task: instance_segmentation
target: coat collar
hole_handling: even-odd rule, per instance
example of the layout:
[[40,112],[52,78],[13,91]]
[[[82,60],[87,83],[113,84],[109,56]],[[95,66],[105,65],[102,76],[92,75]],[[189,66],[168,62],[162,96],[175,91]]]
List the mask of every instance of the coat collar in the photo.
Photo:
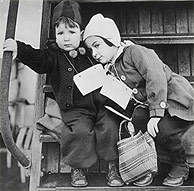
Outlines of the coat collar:
[[127,41],[123,43],[124,42],[121,42],[121,46],[119,48],[115,57],[111,63],[114,64],[116,61],[118,59],[122,56],[125,51],[126,48],[132,45],[134,45],[134,43],[132,41],[128,40]]

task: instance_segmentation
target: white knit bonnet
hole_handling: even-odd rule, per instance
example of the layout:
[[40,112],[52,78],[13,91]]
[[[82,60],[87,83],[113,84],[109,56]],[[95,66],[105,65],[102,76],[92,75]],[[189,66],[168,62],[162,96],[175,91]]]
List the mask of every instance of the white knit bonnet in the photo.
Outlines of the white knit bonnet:
[[121,40],[120,34],[118,29],[115,23],[112,19],[108,18],[106,18],[101,14],[96,14],[91,18],[89,22],[85,28],[85,30],[83,34],[83,40],[85,41],[88,37],[93,36],[99,36],[104,38],[111,42],[114,45],[118,47],[120,46]]

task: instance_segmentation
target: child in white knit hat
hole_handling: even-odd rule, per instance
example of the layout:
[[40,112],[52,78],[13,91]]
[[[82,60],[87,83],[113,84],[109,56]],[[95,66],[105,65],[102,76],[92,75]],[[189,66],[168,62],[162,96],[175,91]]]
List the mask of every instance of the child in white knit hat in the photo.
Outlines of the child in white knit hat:
[[[83,39],[88,48],[91,50],[93,58],[102,63],[114,77],[125,84],[134,91],[133,95],[135,99],[148,105],[148,109],[145,115],[148,115],[148,120],[144,130],[140,127],[141,115],[137,113],[133,113],[132,118],[135,117],[133,121],[136,130],[148,131],[154,138],[156,142],[162,144],[167,150],[172,159],[173,165],[167,176],[163,181],[163,185],[172,186],[180,186],[187,179],[189,172],[189,168],[186,160],[185,151],[179,136],[178,133],[186,131],[190,125],[194,122],[194,89],[184,77],[173,72],[168,66],[164,64],[153,50],[133,43],[127,47],[123,47],[120,43],[121,39],[117,26],[112,19],[106,18],[100,14],[98,14],[93,16],[86,27],[83,35]],[[133,183],[134,185],[141,186],[146,186],[152,183],[153,178],[153,174],[149,174]]]

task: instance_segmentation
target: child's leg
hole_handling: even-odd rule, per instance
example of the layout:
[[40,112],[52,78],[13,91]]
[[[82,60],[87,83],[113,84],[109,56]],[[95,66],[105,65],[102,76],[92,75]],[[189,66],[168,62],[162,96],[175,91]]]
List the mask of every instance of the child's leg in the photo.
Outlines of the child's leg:
[[122,119],[118,116],[105,108],[106,107],[101,107],[98,112],[96,121],[95,125],[96,139],[96,150],[100,158],[101,158],[107,161],[118,159],[118,148],[117,150],[118,133],[119,125]]
[[[189,126],[190,122],[183,120],[177,117],[172,117],[168,114],[166,114],[165,117],[160,120],[158,124],[159,130],[159,132],[156,137],[155,140],[163,144],[165,144],[165,147],[170,151],[169,153],[175,165],[182,166],[187,166],[186,163],[185,150],[183,146],[180,138],[179,133],[186,131],[186,130]],[[178,175],[181,175],[179,171]]]
[[112,187],[119,187],[124,185],[124,184],[119,174],[118,167],[118,152],[117,145],[118,137],[119,125],[122,119],[118,116],[108,110],[104,107],[102,107],[101,109],[100,107],[98,114],[97,113],[97,118],[95,126],[96,138],[96,150],[98,154],[99,157],[109,162],[108,167],[108,173],[107,175],[108,185]]
[[[166,113],[164,118],[161,119],[158,124],[159,129],[159,133],[157,135],[155,139],[158,142],[162,143],[167,150],[169,151],[169,155],[171,156],[173,164],[173,168],[171,169],[169,173],[169,177],[165,180],[163,184],[171,186],[180,186],[183,182],[184,180],[187,176],[189,172],[189,168],[186,161],[185,150],[182,144],[180,137],[178,133],[184,132],[189,126],[190,122],[181,119],[177,117],[172,117],[167,113]],[[175,178],[172,180],[170,179]]]
[[97,160],[97,158],[95,146],[95,133],[93,128],[94,122],[94,116],[90,115],[89,115],[88,111],[87,111],[83,109],[78,109],[76,110],[72,110],[62,114],[64,122],[66,123],[67,127],[67,128],[62,129],[62,133],[61,148],[64,162],[69,165],[78,168],[87,168],[93,165]]

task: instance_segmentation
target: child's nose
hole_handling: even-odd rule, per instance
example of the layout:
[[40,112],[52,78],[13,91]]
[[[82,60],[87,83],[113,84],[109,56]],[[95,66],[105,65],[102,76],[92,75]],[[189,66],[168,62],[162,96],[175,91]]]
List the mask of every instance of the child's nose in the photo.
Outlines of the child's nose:
[[65,40],[63,41],[69,40],[69,35],[66,33],[65,32],[63,39]]

